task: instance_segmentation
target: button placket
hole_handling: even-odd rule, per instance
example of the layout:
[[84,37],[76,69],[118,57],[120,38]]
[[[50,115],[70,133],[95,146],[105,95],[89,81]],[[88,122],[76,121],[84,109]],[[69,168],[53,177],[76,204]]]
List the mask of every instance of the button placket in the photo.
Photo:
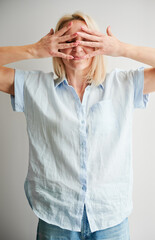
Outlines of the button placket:
[[86,155],[87,140],[86,129],[86,121],[85,106],[83,103],[80,107],[79,105],[79,112],[80,128],[80,157],[81,161],[80,159],[81,165],[81,182],[82,186],[81,187],[84,192],[86,192],[87,186],[86,188],[87,180],[87,172]]
[[84,94],[82,104],[78,96],[74,90],[72,89],[74,96],[76,100],[76,104],[77,114],[79,121],[79,128],[80,140],[80,163],[81,171],[80,175],[81,189],[83,191],[84,201],[85,201],[87,186],[87,161],[86,163],[87,157],[87,133],[86,116],[87,118],[86,109],[86,104],[87,98],[89,91],[87,88]]

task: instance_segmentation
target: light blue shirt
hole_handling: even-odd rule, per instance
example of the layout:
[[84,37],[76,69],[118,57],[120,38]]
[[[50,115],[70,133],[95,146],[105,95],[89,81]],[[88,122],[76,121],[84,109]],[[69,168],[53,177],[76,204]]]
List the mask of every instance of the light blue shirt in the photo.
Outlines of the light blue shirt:
[[90,228],[92,232],[108,228],[117,225],[130,215],[133,207],[132,202],[133,173],[132,164],[132,130],[133,110],[137,108],[145,108],[148,101],[149,94],[143,95],[144,79],[144,67],[128,71],[116,68],[106,75],[105,81],[96,88],[93,84],[86,87],[83,97],[82,102],[73,87],[69,85],[67,79],[54,79],[54,75],[52,72],[46,73],[42,71],[27,71],[15,69],[15,96],[10,95],[13,110],[19,112],[24,112],[26,118],[28,139],[29,139],[29,162],[28,171],[24,186],[26,195],[29,203],[36,216],[48,223],[73,231],[81,231],[81,223],[84,206],[85,203]]

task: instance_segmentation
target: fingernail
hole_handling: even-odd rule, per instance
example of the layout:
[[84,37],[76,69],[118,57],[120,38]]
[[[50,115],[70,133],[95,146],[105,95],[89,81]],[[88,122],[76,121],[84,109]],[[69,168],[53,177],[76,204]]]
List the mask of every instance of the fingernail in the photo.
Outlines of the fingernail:
[[72,24],[72,23],[71,21],[68,25],[69,28]]

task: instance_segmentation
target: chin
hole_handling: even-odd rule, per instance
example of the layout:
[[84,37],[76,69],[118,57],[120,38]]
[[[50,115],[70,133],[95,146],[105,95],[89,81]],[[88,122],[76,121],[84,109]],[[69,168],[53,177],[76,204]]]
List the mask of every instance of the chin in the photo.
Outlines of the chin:
[[74,68],[75,70],[75,68],[81,70],[83,70],[89,67],[89,66],[82,63],[77,63],[72,65]]
[[74,64],[78,65],[82,64],[80,65],[87,67],[91,64],[91,62],[85,59],[75,60],[77,59],[73,60],[75,59],[71,60],[71,62],[69,63],[76,65]]
[[71,59],[72,60],[68,60],[67,64],[64,62],[66,68],[69,68],[75,70],[75,69],[80,70],[84,70],[90,67],[90,66],[92,62],[93,61],[91,61],[84,59],[77,60]]

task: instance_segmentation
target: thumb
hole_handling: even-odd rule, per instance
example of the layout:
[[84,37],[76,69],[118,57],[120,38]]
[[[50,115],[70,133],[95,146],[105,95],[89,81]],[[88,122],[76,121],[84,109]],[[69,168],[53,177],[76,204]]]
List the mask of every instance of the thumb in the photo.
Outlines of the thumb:
[[114,36],[111,31],[111,26],[109,25],[106,30],[108,36],[113,36],[114,38]]
[[54,31],[52,27],[49,33],[49,35],[51,35],[55,32]]

